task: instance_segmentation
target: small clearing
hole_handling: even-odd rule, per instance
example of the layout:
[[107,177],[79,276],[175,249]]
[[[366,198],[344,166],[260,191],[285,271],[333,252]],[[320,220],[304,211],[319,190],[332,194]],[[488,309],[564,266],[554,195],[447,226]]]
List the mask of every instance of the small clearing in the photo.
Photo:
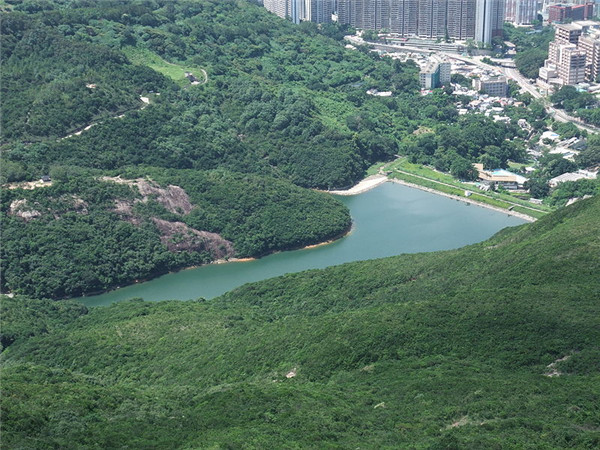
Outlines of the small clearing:
[[548,377],[557,377],[562,375],[562,371],[561,373],[557,368],[557,364],[561,362],[565,361],[571,358],[572,355],[567,355],[563,357],[556,360],[552,363],[547,366],[548,370],[544,375]]
[[9,183],[2,186],[12,190],[17,189],[32,190],[41,187],[47,187],[52,185],[52,181],[45,182],[41,180],[35,180],[37,181],[25,182],[21,182]]
[[25,221],[29,221],[33,219],[42,215],[42,213],[33,207],[29,205],[26,199],[18,199],[11,202],[9,209],[8,214],[24,219]]

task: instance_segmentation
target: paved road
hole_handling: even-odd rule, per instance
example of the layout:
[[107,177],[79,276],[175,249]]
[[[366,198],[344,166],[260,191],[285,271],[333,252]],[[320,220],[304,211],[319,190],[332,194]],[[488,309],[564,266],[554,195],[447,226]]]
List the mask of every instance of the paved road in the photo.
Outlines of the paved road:
[[[595,133],[600,133],[600,128],[584,123],[581,120],[566,113],[562,110],[557,109],[552,106],[544,95],[540,93],[534,85],[515,68],[511,68],[489,65],[482,62],[476,57],[467,57],[454,53],[422,49],[405,46],[399,46],[388,44],[380,44],[369,42],[377,48],[384,48],[388,50],[408,51],[424,53],[438,53],[446,56],[447,58],[461,61],[481,67],[498,73],[516,81],[518,85],[535,98],[542,100],[547,112],[556,120],[562,122],[571,122],[580,129]],[[346,39],[355,44],[366,43],[358,37],[354,39]]]
[[562,122],[571,122],[579,128],[594,133],[600,133],[600,128],[584,123],[579,119],[568,114],[565,111],[557,109],[552,106],[544,95],[540,93],[534,85],[516,69],[489,65],[482,62],[478,59],[449,53],[442,53],[450,59],[453,59],[476,65],[483,68],[494,71],[500,74],[504,75],[513,80],[522,88],[527,92],[531,94],[534,98],[542,100],[547,112],[556,120]]

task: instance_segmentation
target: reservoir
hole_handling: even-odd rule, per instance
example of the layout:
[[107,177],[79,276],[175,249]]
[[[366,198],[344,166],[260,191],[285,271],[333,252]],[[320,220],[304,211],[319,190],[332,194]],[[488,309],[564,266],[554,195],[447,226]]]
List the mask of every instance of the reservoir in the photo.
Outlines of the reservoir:
[[326,267],[352,261],[372,259],[408,253],[453,249],[485,240],[503,228],[523,224],[523,220],[506,214],[416,189],[389,182],[356,196],[339,197],[349,208],[353,221],[352,232],[345,237],[330,244],[312,248],[278,253],[253,261],[209,265],[168,274],[149,281],[125,287],[103,294],[77,299],[88,306],[106,305],[135,297],[150,301],[173,299],[186,300],[202,297],[208,300],[243,284],[303,270]]

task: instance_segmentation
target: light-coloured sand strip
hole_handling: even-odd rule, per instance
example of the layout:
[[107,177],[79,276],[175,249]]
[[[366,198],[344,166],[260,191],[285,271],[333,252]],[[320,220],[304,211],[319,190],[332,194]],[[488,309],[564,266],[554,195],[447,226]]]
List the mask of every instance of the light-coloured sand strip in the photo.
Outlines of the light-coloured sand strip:
[[326,191],[332,194],[344,196],[348,196],[360,194],[372,189],[388,181],[388,178],[384,175],[377,174],[367,177],[351,188],[346,190],[338,190]]
[[389,179],[389,181],[409,187],[418,189],[435,194],[440,195],[474,205],[483,207],[520,218],[521,219],[530,222],[534,222],[538,219],[518,212],[505,209],[494,206],[484,203],[475,201],[471,199],[455,195],[449,194],[426,187],[411,183],[402,180],[396,179]]

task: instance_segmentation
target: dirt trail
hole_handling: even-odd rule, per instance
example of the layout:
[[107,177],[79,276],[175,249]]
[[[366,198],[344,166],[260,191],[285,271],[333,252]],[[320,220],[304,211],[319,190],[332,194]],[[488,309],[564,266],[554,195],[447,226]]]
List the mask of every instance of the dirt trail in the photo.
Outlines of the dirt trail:
[[[74,136],[80,135],[84,132],[99,124],[101,124],[105,121],[101,121],[97,122],[94,122],[82,128],[75,132],[69,134],[57,139],[62,140],[70,138]],[[150,103],[149,97],[139,96],[142,103],[141,107],[129,111],[127,112],[136,111],[140,111],[146,108]],[[112,119],[121,118],[125,117],[125,112],[116,116],[109,118],[108,120]]]

